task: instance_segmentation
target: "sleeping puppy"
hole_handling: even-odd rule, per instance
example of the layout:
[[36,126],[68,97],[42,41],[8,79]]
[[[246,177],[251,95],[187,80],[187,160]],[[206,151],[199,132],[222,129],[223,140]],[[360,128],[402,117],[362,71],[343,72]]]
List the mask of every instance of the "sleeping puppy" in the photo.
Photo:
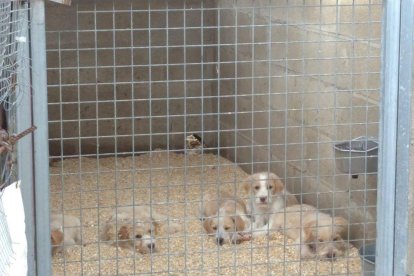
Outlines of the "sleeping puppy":
[[127,207],[119,207],[106,222],[100,234],[101,240],[106,241],[113,241],[112,245],[127,249],[134,249],[143,254],[157,251],[156,250],[156,242],[154,236],[160,232],[162,226],[167,227],[167,232],[171,234],[177,232],[181,229],[181,226],[171,221],[168,221],[168,217],[153,210],[148,206],[131,206]]
[[80,221],[78,217],[68,215],[58,214],[51,214],[50,219],[51,242],[52,248],[52,256],[59,252],[63,252],[66,247],[73,245],[81,245],[81,230]]
[[273,173],[263,172],[259,172],[248,177],[244,185],[245,190],[249,193],[248,212],[251,216],[254,223],[254,228],[259,228],[267,224],[269,215],[276,212],[284,207],[299,204],[295,196],[289,193],[284,187],[283,183],[277,175]]
[[298,252],[302,258],[315,258],[333,260],[340,256],[343,256],[349,245],[344,240],[347,236],[348,224],[347,220],[341,217],[332,217],[325,213],[318,211],[315,207],[304,204],[287,207],[278,213],[272,215],[269,219],[269,223],[254,233],[255,236],[265,233],[270,230],[279,230],[290,238],[295,240],[294,242],[298,248]]
[[243,201],[240,199],[227,193],[222,192],[220,195],[214,194],[208,194],[204,196],[204,201],[200,203],[200,211],[204,229],[210,235],[214,235],[217,244],[222,245],[227,242],[232,243],[240,243],[241,241],[250,240],[251,236],[251,223],[247,213],[246,207]]

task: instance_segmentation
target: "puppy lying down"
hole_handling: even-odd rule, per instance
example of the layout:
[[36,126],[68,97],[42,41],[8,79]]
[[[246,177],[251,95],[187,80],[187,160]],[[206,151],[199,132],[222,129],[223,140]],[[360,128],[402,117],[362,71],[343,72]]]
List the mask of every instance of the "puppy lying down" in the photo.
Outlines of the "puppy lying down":
[[225,192],[222,192],[218,195],[215,193],[204,195],[204,201],[200,203],[200,210],[201,220],[203,220],[203,226],[206,232],[211,235],[214,235],[217,245],[222,245],[227,242],[232,243],[238,243],[251,239],[251,221],[247,214],[246,206],[242,200]]
[[115,210],[110,218],[106,222],[101,231],[100,237],[102,241],[111,241],[112,245],[127,249],[134,249],[141,253],[147,253],[156,252],[157,249],[155,235],[160,233],[161,229],[165,228],[167,233],[172,234],[181,230],[181,226],[173,221],[169,220],[167,216],[159,213],[147,206],[129,206],[127,207],[120,207]]
[[51,214],[50,219],[51,242],[52,248],[52,256],[58,252],[63,253],[65,249],[69,246],[76,245],[81,245],[81,231],[80,222],[79,218],[70,215],[56,214]]
[[254,232],[254,236],[266,234],[270,230],[278,230],[294,240],[298,252],[302,258],[314,258],[334,260],[336,257],[343,256],[347,249],[349,244],[343,239],[347,238],[348,221],[341,217],[333,217],[328,214],[318,211],[315,207],[304,204],[287,207],[279,212],[270,216],[268,224]]

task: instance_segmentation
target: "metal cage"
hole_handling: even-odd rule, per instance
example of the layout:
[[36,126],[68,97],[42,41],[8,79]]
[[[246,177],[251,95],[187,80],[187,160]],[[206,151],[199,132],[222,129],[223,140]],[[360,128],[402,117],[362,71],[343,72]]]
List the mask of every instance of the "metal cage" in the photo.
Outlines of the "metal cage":
[[[181,0],[137,1],[127,0],[73,1],[69,5],[33,0],[31,5],[31,52],[33,103],[33,122],[38,128],[34,135],[33,168],[36,244],[32,249],[36,258],[38,275],[94,275],[171,274],[356,275],[374,273],[365,263],[364,247],[377,243],[377,275],[404,275],[408,269],[398,261],[407,256],[409,171],[410,120],[413,4],[408,1],[271,1],[229,0],[217,1]],[[269,229],[281,222],[287,229],[295,215],[282,208],[290,203],[284,190],[259,200],[255,190],[277,189],[272,185],[282,185],[300,203],[316,207],[300,217],[295,234]],[[209,207],[223,192],[230,193],[233,230],[217,230],[208,224],[217,219],[220,228],[229,211],[220,205],[210,214]],[[279,197],[283,206],[266,209],[262,228],[255,206]],[[339,235],[338,225],[325,232],[323,216],[347,220]],[[351,148],[355,141],[378,146],[378,153],[363,147]],[[138,231],[149,219],[148,238]],[[56,230],[69,240],[54,242]],[[241,209],[243,224],[252,228],[238,230]],[[142,210],[124,211],[131,206],[144,206]],[[263,171],[256,182],[249,176]],[[314,224],[308,224],[313,212],[317,214]],[[334,153],[342,145],[340,156]],[[271,233],[256,236],[259,231]]]

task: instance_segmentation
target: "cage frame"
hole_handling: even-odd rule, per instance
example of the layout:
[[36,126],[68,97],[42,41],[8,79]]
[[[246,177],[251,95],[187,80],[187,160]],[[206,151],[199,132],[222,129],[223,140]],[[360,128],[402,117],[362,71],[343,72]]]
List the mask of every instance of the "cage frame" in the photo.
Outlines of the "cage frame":
[[380,129],[379,178],[377,201],[378,210],[377,217],[376,275],[407,275],[407,270],[406,266],[408,247],[408,192],[410,187],[409,180],[409,154],[411,123],[411,110],[413,41],[414,5],[412,1],[400,0],[402,1],[385,1],[384,5],[382,37],[382,92]]
[[[384,6],[383,24],[382,77],[382,93],[380,129],[379,180],[378,196],[377,237],[377,261],[376,271],[377,275],[406,275],[408,226],[409,154],[411,118],[411,100],[412,82],[412,27],[414,22],[413,9],[413,2],[409,0],[400,1],[385,1]],[[50,238],[50,233],[43,228],[40,232],[41,225],[49,225],[49,175],[47,150],[39,151],[38,148],[48,149],[47,116],[47,96],[45,42],[45,0],[31,0],[30,4],[31,8],[30,20],[31,56],[32,95],[25,95],[21,109],[32,107],[33,122],[38,128],[34,136],[34,141],[25,141],[20,145],[19,160],[24,160],[29,162],[19,162],[19,170],[20,178],[34,184],[34,189],[29,185],[23,185],[24,198],[29,203],[25,206],[26,214],[26,221],[29,243],[29,273],[35,275],[51,275]],[[18,118],[18,128],[23,130],[30,120],[27,116]],[[33,159],[22,156],[23,148],[32,149],[34,154]],[[380,227],[385,225],[393,227]]]

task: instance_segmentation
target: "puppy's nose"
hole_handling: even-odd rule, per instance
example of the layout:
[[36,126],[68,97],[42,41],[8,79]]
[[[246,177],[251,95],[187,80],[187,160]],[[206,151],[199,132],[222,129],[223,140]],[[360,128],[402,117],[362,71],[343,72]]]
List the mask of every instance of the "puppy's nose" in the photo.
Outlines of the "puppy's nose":
[[222,238],[217,238],[216,240],[217,244],[222,245],[223,245],[224,241],[224,239]]
[[265,203],[267,199],[267,197],[260,197],[260,201],[263,203]]
[[151,243],[147,245],[148,248],[152,250],[156,249],[155,248],[155,244],[153,243]]
[[336,257],[336,253],[334,252],[330,252],[326,254],[326,257],[329,259],[335,259]]

